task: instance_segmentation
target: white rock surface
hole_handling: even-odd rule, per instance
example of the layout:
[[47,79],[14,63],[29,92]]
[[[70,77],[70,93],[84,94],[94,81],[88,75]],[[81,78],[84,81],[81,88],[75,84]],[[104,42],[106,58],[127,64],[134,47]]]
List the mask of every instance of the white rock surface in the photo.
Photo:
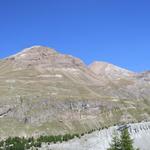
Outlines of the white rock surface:
[[[118,126],[113,126],[115,127],[110,127],[110,128],[99,131],[94,132],[90,134],[88,134],[84,136],[80,139],[77,138],[67,142],[54,144],[48,145],[43,144],[41,150],[105,150],[109,147],[109,143],[111,142],[114,132],[118,132],[118,134],[120,133],[118,130]],[[141,123],[129,124],[129,132],[131,136],[131,137],[134,141],[134,144],[135,148],[140,148],[140,150],[149,150],[150,148],[150,141],[149,143],[150,135],[150,122],[143,122],[145,123]]]

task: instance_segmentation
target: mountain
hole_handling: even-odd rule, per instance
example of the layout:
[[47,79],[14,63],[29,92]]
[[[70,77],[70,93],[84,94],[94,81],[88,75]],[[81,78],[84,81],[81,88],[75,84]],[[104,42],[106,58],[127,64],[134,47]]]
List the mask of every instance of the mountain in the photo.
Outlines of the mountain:
[[103,62],[96,62],[87,67],[84,62],[79,59],[69,55],[62,54],[53,49],[41,46],[34,46],[25,49],[19,53],[11,56],[4,59],[0,60],[0,122],[1,129],[0,130],[1,137],[14,136],[37,136],[43,134],[50,134],[79,133],[88,131],[88,130],[106,126],[110,126],[114,124],[126,122],[135,122],[145,120],[149,120],[150,116],[150,83],[146,80],[150,80],[149,75],[147,75],[140,73],[139,74],[123,69],[111,64]]
[[94,72],[97,75],[102,77],[103,76],[108,77],[108,79],[118,79],[123,78],[127,77],[125,78],[129,78],[133,76],[134,76],[135,73],[132,72],[125,69],[119,67],[112,64],[110,64],[105,62],[101,62],[95,61],[97,62],[94,62],[90,65],[89,66],[90,70]]
[[150,83],[150,71],[148,71],[138,74],[137,78],[141,79]]

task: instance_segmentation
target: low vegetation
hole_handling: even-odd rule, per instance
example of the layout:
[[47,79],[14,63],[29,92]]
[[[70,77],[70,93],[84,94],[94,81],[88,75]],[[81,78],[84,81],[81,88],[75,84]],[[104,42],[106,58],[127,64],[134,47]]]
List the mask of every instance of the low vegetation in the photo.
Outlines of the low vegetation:
[[80,134],[75,134],[69,135],[71,134],[64,134],[66,135],[62,135],[52,136],[54,135],[48,136],[40,136],[40,137],[36,139],[32,137],[31,138],[27,138],[21,137],[23,138],[17,137],[10,137],[5,140],[2,140],[0,143],[0,150],[24,150],[29,149],[33,147],[41,147],[42,143],[54,143],[66,141],[70,140],[76,137],[81,138],[79,137],[84,135],[85,134],[79,135]]
[[50,144],[51,143],[55,143],[60,142],[60,143],[65,141],[65,142],[70,140],[76,137],[77,138],[79,138],[85,135],[85,134],[89,134],[97,130],[99,130],[99,131],[104,129],[108,129],[109,127],[106,126],[98,129],[92,129],[84,133],[79,134],[77,133],[72,134],[56,135],[47,135],[41,136],[37,138],[32,137],[28,138],[22,137],[10,137],[4,140],[0,141],[0,150],[24,150],[29,149],[33,147],[39,148],[40,146],[41,148],[42,143],[46,143]]
[[[85,133],[78,134],[74,134],[56,135],[44,135],[37,138],[32,137],[28,138],[22,137],[10,137],[4,140],[0,141],[0,150],[23,150],[35,148],[40,148],[43,142],[44,143],[49,143],[47,144],[54,143],[60,143],[68,141],[76,137],[77,138],[79,138],[85,135],[85,134],[89,134],[97,130],[99,130],[99,131],[104,129],[108,129],[110,127],[105,126],[105,127],[97,129],[92,129]],[[138,149],[134,149],[132,143],[133,145],[133,141],[130,137],[129,133],[127,129],[123,129],[125,130],[121,131],[121,136],[115,135],[114,136],[112,140],[112,143],[110,144],[110,148],[106,149],[109,150],[140,150]]]

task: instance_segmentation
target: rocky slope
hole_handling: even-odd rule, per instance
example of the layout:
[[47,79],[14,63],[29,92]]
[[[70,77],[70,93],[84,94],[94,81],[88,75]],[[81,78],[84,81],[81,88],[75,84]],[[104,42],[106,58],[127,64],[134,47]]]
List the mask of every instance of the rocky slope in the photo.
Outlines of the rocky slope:
[[95,61],[97,62],[94,62],[90,65],[89,66],[90,70],[94,72],[97,75],[102,77],[103,76],[108,77],[108,79],[114,79],[118,80],[117,79],[119,80],[121,78],[128,78],[133,77],[135,73],[119,67],[112,64],[110,64],[105,62],[101,62]]
[[146,71],[146,72],[141,73],[137,75],[137,78],[141,79],[150,83],[150,71]]
[[106,126],[110,126],[117,123],[124,122],[128,122],[145,120],[149,120],[150,116],[150,89],[149,76],[144,74],[138,74],[118,67],[107,63],[97,62],[88,67],[79,59],[69,55],[60,54],[53,49],[41,46],[35,46],[25,49],[17,54],[9,57],[0,61],[0,133],[1,137],[18,135],[21,136],[37,136],[40,134],[62,134],[70,132],[85,132],[91,129]]
[[[41,150],[108,150],[106,149],[110,147],[110,144],[115,133],[116,134],[120,135],[120,131],[117,129],[121,128],[119,126],[115,126],[107,129],[104,129],[100,131],[96,131],[90,134],[87,134],[82,137],[80,138],[82,139],[77,138],[70,141],[61,143],[53,144],[47,145],[49,144],[43,144],[41,148]],[[133,139],[135,148],[140,148],[140,150],[149,150],[150,146],[150,141],[149,143],[150,135],[150,122],[144,122],[146,123],[141,123],[129,124],[128,127],[129,127],[128,130],[132,139]]]

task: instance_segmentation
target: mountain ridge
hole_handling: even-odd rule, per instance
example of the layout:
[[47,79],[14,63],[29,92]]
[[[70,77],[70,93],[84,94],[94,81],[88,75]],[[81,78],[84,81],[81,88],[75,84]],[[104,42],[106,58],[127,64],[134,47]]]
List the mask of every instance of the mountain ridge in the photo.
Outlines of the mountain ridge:
[[[18,54],[9,57],[0,61],[0,123],[1,127],[0,134],[4,137],[12,135],[13,136],[37,136],[43,134],[60,134],[76,132],[82,133],[94,128],[109,126],[118,123],[146,120],[150,120],[150,114],[149,110],[150,104],[150,83],[142,77],[136,74],[113,65],[100,63],[103,67],[96,66],[100,72],[96,73],[81,60],[69,55],[61,54],[54,50],[46,47],[38,46],[34,46],[24,50]],[[11,123],[13,123],[11,127],[7,126]],[[149,80],[149,75],[145,77]]]
[[[41,56],[42,52],[44,55],[45,51],[45,50],[50,54],[62,54],[62,53],[59,52],[53,48],[50,48],[46,46],[40,45],[33,45],[33,46],[26,48],[25,48],[17,53],[15,54],[13,54],[7,57],[0,59],[1,60],[10,59],[14,57],[16,57],[20,55],[22,55],[23,58],[23,55],[28,55],[28,51],[30,53],[32,53],[36,51],[38,52],[39,49],[39,53]],[[85,65],[90,68],[91,67],[93,66],[91,65],[101,64],[99,65],[104,65],[104,64],[109,66],[111,65],[113,67],[117,67],[115,68],[121,69],[125,71],[127,71],[131,73],[135,73],[138,74],[146,72],[149,72],[149,70],[143,72],[139,72],[139,73],[129,70],[126,68],[126,69],[123,67],[118,66],[114,64],[104,61],[100,61],[96,60],[97,61],[94,61],[88,65]],[[76,58],[78,58],[71,55],[66,55],[72,57]],[[42,51],[40,51],[41,50],[42,48]],[[63,54],[64,55],[65,55],[67,54]],[[83,61],[82,62],[85,64]],[[32,51],[33,49],[33,52]]]

